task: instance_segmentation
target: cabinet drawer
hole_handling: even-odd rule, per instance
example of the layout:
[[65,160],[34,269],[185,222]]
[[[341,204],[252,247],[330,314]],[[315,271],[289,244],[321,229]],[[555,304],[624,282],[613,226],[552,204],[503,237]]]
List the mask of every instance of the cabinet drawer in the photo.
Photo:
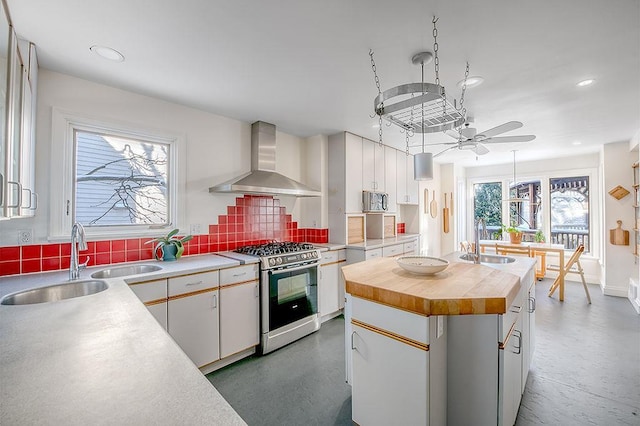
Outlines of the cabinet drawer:
[[351,313],[352,319],[372,326],[390,333],[410,339],[423,344],[429,344],[429,317],[423,316],[359,298],[353,296]]
[[242,266],[225,269],[220,270],[220,285],[222,286],[237,283],[255,280],[258,278],[258,264],[256,263],[254,264],[244,265]]
[[366,250],[365,253],[365,259],[368,260],[370,259],[382,257],[383,253],[383,249],[381,248],[377,248],[379,249],[374,249]]
[[336,251],[327,251],[321,253],[321,264],[323,264],[335,262],[338,260],[338,252]]
[[383,247],[382,252],[383,256],[386,257],[390,257],[397,256],[403,254],[403,246],[402,244],[398,244],[396,245]]
[[512,327],[516,322],[520,316],[521,312],[526,311],[527,307],[523,305],[525,301],[521,290],[518,295],[509,308],[505,314],[501,315],[502,325],[501,323],[500,339],[500,343],[504,342],[509,332]]
[[338,256],[338,260],[346,260],[346,250],[344,249],[339,249],[341,250],[337,250]]
[[219,270],[207,272],[187,275],[168,279],[168,295],[172,296],[199,291],[205,289],[214,288],[219,286]]
[[157,280],[131,284],[129,286],[130,288],[142,302],[152,302],[167,299],[167,279],[160,279],[162,280]]
[[415,241],[412,242],[404,243],[403,248],[404,253],[407,254],[415,254],[416,252],[417,245]]

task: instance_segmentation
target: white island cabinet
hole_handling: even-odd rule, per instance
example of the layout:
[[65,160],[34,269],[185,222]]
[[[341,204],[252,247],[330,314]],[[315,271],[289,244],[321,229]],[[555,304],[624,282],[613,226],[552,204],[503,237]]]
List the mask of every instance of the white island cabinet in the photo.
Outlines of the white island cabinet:
[[352,418],[355,423],[361,425],[388,425],[392,424],[415,425],[444,425],[446,418],[446,400],[443,394],[446,384],[445,369],[446,337],[443,333],[435,339],[437,319],[400,310],[355,297],[348,299],[351,315],[350,320],[352,327],[349,344],[352,355]]
[[353,422],[362,425],[393,424],[432,425],[514,425],[533,354],[535,302],[530,298],[533,284],[535,259],[522,258],[511,264],[492,267],[457,261],[458,253],[446,256],[451,263],[444,274],[418,276],[399,269],[393,258],[382,258],[351,264],[343,268],[347,289],[347,305],[345,309],[345,335],[347,380],[352,386]]

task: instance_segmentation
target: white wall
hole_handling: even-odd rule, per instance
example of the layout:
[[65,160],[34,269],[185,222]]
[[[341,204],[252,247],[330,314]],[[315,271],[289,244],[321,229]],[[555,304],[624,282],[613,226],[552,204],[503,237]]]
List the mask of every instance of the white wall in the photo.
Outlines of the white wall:
[[[429,256],[440,256],[449,252],[443,252],[442,247],[443,226],[442,223],[443,195],[441,189],[441,167],[439,163],[434,163],[434,170],[433,180],[429,181],[419,181],[419,204],[417,214],[420,226],[420,234],[421,254]],[[433,193],[435,189],[438,210],[436,218],[432,218],[430,214],[425,213],[425,196],[424,198],[425,188],[429,191],[428,199],[429,205],[433,197]],[[409,223],[407,223],[407,232],[409,232]]]
[[[603,220],[605,233],[603,248],[604,253],[603,260],[603,279],[601,284],[605,294],[626,297],[630,278],[634,277],[637,279],[638,274],[633,253],[634,201],[631,195],[618,200],[607,193],[620,184],[632,192],[633,177],[631,165],[637,160],[637,155],[630,155],[628,142],[623,142],[606,144],[602,147],[602,151],[604,202],[604,216]],[[609,230],[617,228],[616,220],[622,220],[622,228],[630,232],[630,245],[612,245],[609,240]]]
[[[178,225],[184,231],[188,231],[191,224],[201,224],[203,234],[207,232],[207,225],[217,223],[217,215],[226,213],[226,206],[234,204],[236,195],[210,194],[207,188],[250,170],[250,124],[187,107],[84,80],[70,76],[41,69],[39,74],[37,107],[36,140],[36,190],[39,194],[40,205],[35,218],[19,219],[0,222],[0,246],[17,245],[17,229],[34,229],[34,241],[40,243],[47,241],[49,217],[49,179],[50,167],[57,167],[49,163],[51,152],[61,146],[62,140],[52,140],[51,121],[53,107],[104,121],[171,134],[184,135],[186,146],[186,193],[182,194],[186,213]],[[277,162],[276,167],[279,172],[305,183],[306,176],[303,171],[304,140],[281,132],[276,132]],[[300,201],[291,197],[282,197],[281,202],[293,215],[295,220],[300,220]]]

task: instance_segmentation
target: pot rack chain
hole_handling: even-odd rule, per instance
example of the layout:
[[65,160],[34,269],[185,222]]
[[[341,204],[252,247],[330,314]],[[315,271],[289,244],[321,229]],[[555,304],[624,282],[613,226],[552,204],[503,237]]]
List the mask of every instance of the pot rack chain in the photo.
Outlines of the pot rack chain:
[[[440,87],[439,70],[439,61],[438,52],[439,46],[437,40],[438,31],[436,25],[438,19],[435,15],[432,20],[433,26],[433,30],[432,32],[434,40],[433,48],[434,50],[434,57],[435,79],[435,84]],[[445,116],[446,114],[446,102],[445,89],[446,88],[442,87],[442,106],[443,110],[442,115]],[[422,79],[424,85],[424,76]],[[424,97],[424,91],[423,94]],[[424,106],[423,109],[424,112]]]
[[[369,53],[372,69],[374,74],[375,82],[378,92],[379,97],[382,94],[381,89],[379,78],[376,71],[376,65],[374,59],[374,54],[371,48]],[[382,146],[383,144],[383,134],[382,128],[383,122],[381,114],[378,114],[378,123],[379,145]],[[382,107],[384,107],[384,103],[382,103]],[[408,152],[408,146],[407,149]]]

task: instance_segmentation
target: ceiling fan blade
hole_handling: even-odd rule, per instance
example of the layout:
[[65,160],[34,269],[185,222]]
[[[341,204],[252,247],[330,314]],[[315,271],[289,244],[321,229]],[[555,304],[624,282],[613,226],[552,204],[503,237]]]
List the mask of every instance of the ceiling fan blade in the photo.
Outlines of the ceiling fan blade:
[[[458,142],[442,142],[438,143],[425,143],[424,145],[425,147],[430,146],[449,145],[458,145]],[[418,144],[414,145],[409,145],[409,148],[421,148],[422,146],[422,144]]]
[[447,152],[447,151],[457,148],[454,146],[452,147],[446,148],[445,150],[441,151],[434,155],[433,154],[433,158],[435,158]]
[[450,129],[443,132],[445,133],[445,134],[457,140],[460,140],[461,138],[460,133],[452,129]]
[[516,121],[511,121],[495,127],[480,133],[475,138],[480,138],[481,136],[485,138],[489,138],[496,135],[517,129],[523,126],[523,123]]
[[484,155],[488,153],[489,153],[489,149],[483,144],[481,143],[477,143],[476,147],[471,151],[475,152],[478,155]]
[[534,135],[519,135],[517,136],[513,136],[495,137],[483,140],[483,143],[501,143],[522,142],[528,142],[533,140],[537,137]]

